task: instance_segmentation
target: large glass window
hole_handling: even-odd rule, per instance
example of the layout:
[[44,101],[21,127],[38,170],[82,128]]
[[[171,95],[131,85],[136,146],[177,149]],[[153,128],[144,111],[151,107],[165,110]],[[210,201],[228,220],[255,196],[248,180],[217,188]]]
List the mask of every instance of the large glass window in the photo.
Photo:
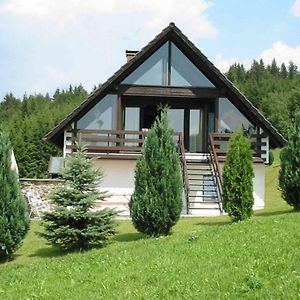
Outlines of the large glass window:
[[187,86],[192,87],[190,86],[199,87],[215,87],[194,64],[179,50],[175,44],[171,43],[171,81],[170,86]]
[[184,131],[184,109],[169,109],[168,112],[168,116],[167,114],[169,124],[170,126],[174,131],[175,132],[179,132],[183,133]]
[[218,115],[219,127],[219,131],[228,133],[235,132],[241,128],[251,134],[255,128],[236,107],[226,98],[219,98],[219,104],[218,106],[219,110]]
[[168,43],[166,43],[162,46],[127,77],[123,80],[122,84],[150,85],[167,85],[167,81],[168,59]]
[[80,119],[77,124],[78,129],[107,129],[112,130],[116,129],[117,125],[117,95],[108,94],[100,101]]
[[149,85],[175,86],[182,87],[215,87],[211,81],[191,62],[175,44],[171,42],[167,42],[162,46],[145,61],[135,70],[123,80],[122,84]]

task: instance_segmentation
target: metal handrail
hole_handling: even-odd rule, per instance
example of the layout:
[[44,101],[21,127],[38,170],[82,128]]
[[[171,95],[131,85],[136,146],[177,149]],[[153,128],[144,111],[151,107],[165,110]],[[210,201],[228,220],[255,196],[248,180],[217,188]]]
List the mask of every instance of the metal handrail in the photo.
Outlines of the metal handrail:
[[223,206],[222,187],[223,182],[222,181],[221,173],[217,155],[213,142],[213,138],[210,132],[209,134],[209,147],[211,162],[213,169],[213,177],[217,188],[217,192],[219,200],[220,200],[219,203],[220,211],[223,212]]
[[190,188],[189,185],[188,173],[187,168],[187,164],[185,154],[184,142],[182,133],[179,134],[178,143],[178,152],[180,156],[181,160],[182,167],[183,179],[185,191],[186,204],[187,214],[189,213],[189,208],[188,201]]

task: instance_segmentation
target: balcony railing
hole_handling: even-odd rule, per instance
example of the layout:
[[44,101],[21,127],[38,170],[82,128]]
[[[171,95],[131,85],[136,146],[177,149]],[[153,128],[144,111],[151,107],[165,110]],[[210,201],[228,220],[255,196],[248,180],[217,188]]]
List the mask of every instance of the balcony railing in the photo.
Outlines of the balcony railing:
[[[66,146],[67,152],[71,154],[76,152],[77,148],[75,142],[81,141],[86,144],[87,152],[87,156],[92,157],[97,157],[101,158],[108,157],[112,158],[121,156],[123,158],[135,158],[141,155],[142,147],[146,137],[147,131],[116,130],[89,130],[86,129],[82,130],[78,130],[76,134],[72,133],[72,136],[67,137]],[[173,135],[175,143],[178,145],[178,149],[182,149],[183,145],[183,139],[181,133],[174,133]]]
[[[223,162],[226,160],[226,156],[228,148],[228,144],[229,140],[233,135],[233,133],[211,133],[209,134],[210,138],[210,141],[209,141],[212,148],[218,161],[219,162]],[[251,147],[253,151],[253,161],[256,162],[263,162],[262,155],[262,154],[266,154],[266,150],[262,150],[262,146],[266,146],[266,142],[262,141],[265,136],[263,135],[265,134],[252,134],[250,138],[251,143]]]
[[[77,147],[75,143],[77,141],[81,141],[87,144],[87,156],[103,158],[108,156],[117,158],[117,157],[122,156],[122,158],[135,158],[141,155],[142,147],[146,137],[147,131],[119,130],[96,130],[83,129],[70,133],[67,137],[66,145],[67,153],[72,153],[76,152]],[[225,161],[229,139],[232,135],[232,133],[210,133],[210,141],[211,146],[214,150],[219,162]],[[266,146],[266,142],[263,142],[263,135],[256,134],[251,136],[251,144],[253,151],[254,162],[262,162],[261,156],[266,154],[266,150],[262,150],[262,146]],[[181,156],[185,153],[183,137],[182,133],[174,133],[174,140],[178,147],[179,152]]]

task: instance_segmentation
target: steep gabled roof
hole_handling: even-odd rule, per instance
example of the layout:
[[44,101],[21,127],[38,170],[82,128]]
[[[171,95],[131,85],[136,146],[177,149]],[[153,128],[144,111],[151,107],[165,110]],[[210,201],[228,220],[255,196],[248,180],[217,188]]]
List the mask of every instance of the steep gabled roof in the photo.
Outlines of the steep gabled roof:
[[62,145],[63,141],[63,133],[64,129],[83,115],[101,99],[108,93],[117,87],[120,82],[121,82],[143,62],[168,40],[173,41],[183,52],[201,71],[217,87],[225,92],[232,103],[249,119],[255,121],[255,125],[260,126],[269,136],[271,144],[276,147],[282,147],[287,141],[277,130],[239,90],[235,87],[231,81],[218,70],[196,46],[176,27],[174,23],[169,23],[171,24],[167,27],[150,42],[136,54],[137,55],[124,65],[99,88],[96,90],[73,111],[62,120],[58,125],[45,135],[44,139],[52,142],[57,145]]

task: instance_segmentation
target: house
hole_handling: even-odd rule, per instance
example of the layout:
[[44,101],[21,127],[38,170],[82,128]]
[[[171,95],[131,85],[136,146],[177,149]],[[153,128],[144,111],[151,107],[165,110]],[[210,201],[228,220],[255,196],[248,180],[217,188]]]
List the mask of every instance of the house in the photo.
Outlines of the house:
[[113,196],[104,206],[112,206],[122,209],[128,214],[127,205],[134,188],[134,171],[136,160],[141,154],[142,145],[147,131],[153,123],[156,116],[159,104],[167,104],[170,108],[168,114],[169,123],[174,130],[174,136],[181,159],[185,192],[183,196],[184,206],[183,214],[202,215],[219,215],[222,211],[222,196],[221,174],[226,155],[227,144],[231,134],[242,127],[251,137],[253,152],[255,209],[264,208],[264,190],[265,166],[268,162],[269,148],[282,147],[287,141],[246,98],[202,53],[172,22],[147,45],[139,51],[126,51],[127,63],[122,67],[44,137],[62,149],[64,157],[76,152],[75,141],[80,139],[89,144],[87,156],[95,158],[94,165],[104,170],[105,175],[102,185],[104,190],[108,190]]

